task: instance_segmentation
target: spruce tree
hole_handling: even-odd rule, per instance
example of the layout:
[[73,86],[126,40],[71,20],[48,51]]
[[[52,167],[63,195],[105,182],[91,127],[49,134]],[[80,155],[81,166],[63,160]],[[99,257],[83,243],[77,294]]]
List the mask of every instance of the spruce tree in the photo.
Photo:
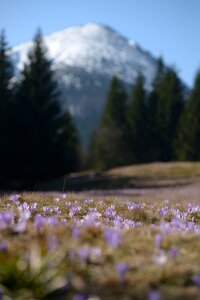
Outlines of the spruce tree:
[[157,122],[157,112],[158,106],[159,96],[161,85],[161,83],[165,74],[166,69],[162,58],[159,58],[157,62],[157,67],[154,79],[152,83],[152,89],[148,95],[147,100],[147,129],[148,133],[147,142],[147,161],[158,161],[160,158],[160,141],[159,128]]
[[127,117],[127,96],[124,88],[122,84],[118,78],[114,77],[111,82],[109,91],[99,129],[96,134],[93,138],[95,145],[92,149],[96,156],[96,166],[104,169],[113,167],[123,165],[127,163],[129,158],[128,147],[128,140]]
[[186,104],[183,112],[181,116],[178,128],[176,137],[174,141],[174,148],[175,158],[179,160],[186,160],[193,161],[200,160],[200,117],[199,119],[200,113],[200,71],[198,71],[195,80],[194,85],[187,103]]
[[28,61],[23,70],[18,88],[16,105],[17,117],[18,121],[16,125],[18,129],[18,133],[17,137],[19,146],[17,150],[18,164],[18,170],[15,175],[33,182],[46,179],[55,178],[62,175],[67,172],[73,171],[77,168],[78,162],[78,139],[76,130],[73,124],[69,113],[63,113],[60,106],[58,89],[51,66],[51,61],[48,59],[40,31],[38,31],[35,37],[33,46],[28,55]]
[[144,78],[140,73],[137,78],[134,86],[132,91],[131,100],[128,111],[129,130],[130,142],[130,149],[132,154],[131,163],[139,163],[147,161],[147,139],[148,135],[147,128],[147,116],[146,97],[146,93],[144,87]]
[[0,145],[1,143],[0,150],[0,177],[1,183],[7,179],[11,170],[9,169],[10,161],[9,153],[10,145],[10,129],[11,124],[10,111],[10,107],[12,99],[12,90],[10,86],[10,82],[13,75],[13,68],[12,64],[11,59],[8,54],[8,48],[4,31],[2,31],[0,37]]
[[173,68],[168,68],[166,71],[164,76],[160,84],[160,89],[158,95],[156,121],[157,130],[159,145],[159,154],[158,159],[162,161],[170,161],[173,157],[173,142],[179,119],[179,118],[184,106],[183,85],[181,81]]

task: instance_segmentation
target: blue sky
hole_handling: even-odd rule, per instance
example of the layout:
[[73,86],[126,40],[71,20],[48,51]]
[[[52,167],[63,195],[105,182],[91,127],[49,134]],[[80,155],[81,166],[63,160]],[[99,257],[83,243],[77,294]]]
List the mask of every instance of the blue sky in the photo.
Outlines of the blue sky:
[[37,27],[41,27],[43,34],[48,34],[69,27],[91,22],[103,23],[112,27],[127,37],[136,41],[145,49],[149,51],[155,56],[163,56],[167,64],[175,65],[182,79],[190,86],[192,85],[194,76],[196,72],[200,67],[200,0],[0,0],[0,29],[5,29],[9,43],[12,46],[23,42],[32,39]]

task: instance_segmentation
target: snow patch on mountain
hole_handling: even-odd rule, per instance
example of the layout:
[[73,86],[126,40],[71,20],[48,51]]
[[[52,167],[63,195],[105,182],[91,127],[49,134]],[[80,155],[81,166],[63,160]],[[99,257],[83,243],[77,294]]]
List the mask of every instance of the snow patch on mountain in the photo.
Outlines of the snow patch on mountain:
[[[149,87],[155,70],[155,59],[148,53],[144,51],[133,41],[125,38],[109,27],[101,24],[90,23],[85,25],[69,28],[44,37],[44,42],[48,49],[49,56],[52,60],[54,69],[58,69],[60,64],[70,67],[80,68],[85,70],[89,74],[97,73],[111,77],[115,75],[128,83],[132,84],[139,71],[143,73],[146,79],[147,88]],[[27,59],[27,55],[29,50],[32,45],[32,42],[28,42],[12,48],[12,55],[15,61],[16,69],[20,71]],[[77,78],[71,74],[65,75],[65,84],[68,85],[74,84],[80,89],[81,81],[77,82]]]

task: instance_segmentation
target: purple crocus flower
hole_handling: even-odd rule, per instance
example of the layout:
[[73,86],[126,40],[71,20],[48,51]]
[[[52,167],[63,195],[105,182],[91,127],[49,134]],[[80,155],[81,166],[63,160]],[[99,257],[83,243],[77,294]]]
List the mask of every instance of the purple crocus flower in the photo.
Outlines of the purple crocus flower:
[[32,211],[35,211],[37,207],[37,203],[33,203],[30,208]]
[[118,228],[120,228],[124,225],[122,223],[123,219],[118,216],[116,216],[112,222],[113,227]]
[[93,202],[93,200],[91,199],[86,199],[85,198],[84,203],[89,204]]
[[59,221],[57,217],[53,216],[51,217],[46,217],[44,218],[45,224],[49,225],[53,227],[53,226],[58,225]]
[[21,220],[23,219],[19,220],[17,224],[14,228],[14,232],[19,232],[17,233],[24,232],[26,230],[27,224],[26,220]]
[[67,207],[70,207],[71,206],[71,202],[70,201],[66,201],[65,203]]
[[104,238],[110,246],[116,247],[117,246],[121,243],[121,238],[118,232],[115,230],[108,228],[109,229],[105,229],[104,232]]
[[31,212],[30,212],[28,204],[26,202],[24,203],[20,206],[18,208],[19,214],[20,212],[20,217],[18,217],[22,220],[26,220],[30,219],[31,215]]
[[172,246],[169,250],[169,254],[172,259],[176,259],[176,257],[177,257],[179,252],[177,248],[173,246],[173,248]]
[[83,262],[86,262],[88,259],[90,253],[89,248],[85,246],[86,247],[82,247],[78,250],[78,254],[80,258]]
[[118,263],[115,267],[118,277],[120,281],[123,281],[125,276],[128,271],[128,264],[124,262],[119,262],[121,263]]
[[169,211],[169,207],[166,205],[164,206],[159,209],[159,213],[162,218],[166,216],[167,215]]
[[11,212],[7,211],[5,212],[0,212],[0,227],[1,229],[5,229],[11,225],[14,221],[14,214]]
[[[5,242],[3,241],[1,242],[0,243],[0,252],[5,252],[7,250],[7,246]],[[0,299],[1,299],[1,298],[0,297]]]
[[200,288],[200,273],[198,273],[196,274],[192,277],[192,279],[195,285],[199,288]]
[[42,216],[38,214],[38,215],[35,216],[34,220],[34,224],[37,230],[39,230],[43,227],[45,222],[44,221],[44,217],[42,217]]
[[154,237],[155,246],[158,248],[160,248],[162,244],[163,240],[163,236],[160,234],[156,234],[155,239]]
[[73,296],[73,300],[87,300],[87,297],[83,294],[77,294]]
[[128,219],[125,219],[122,224],[123,224],[123,227],[126,228],[133,228],[138,227],[142,224],[140,222],[136,222]]
[[187,231],[193,231],[195,226],[195,223],[191,221],[189,223],[188,221],[186,225]]
[[159,290],[151,290],[150,292],[149,290],[148,296],[148,300],[160,300],[161,299],[161,295]]
[[13,201],[15,203],[20,197],[20,195],[18,194],[13,194],[11,195],[10,195],[8,199],[11,201]]
[[79,227],[73,227],[72,232],[72,236],[74,239],[78,239],[80,236],[80,232],[81,234],[80,229]]
[[89,207],[89,212],[97,212],[97,208],[95,207]]
[[43,211],[45,214],[49,214],[53,213],[53,209],[49,207],[45,207],[47,206],[43,207]]
[[59,207],[58,206],[54,206],[56,207],[53,207],[54,212],[57,213],[59,211]]
[[134,203],[130,203],[132,204],[127,204],[128,211],[129,209],[130,211],[133,210],[138,210],[142,208],[142,205],[140,204]]
[[114,218],[116,214],[116,211],[114,209],[116,208],[112,205],[111,207],[106,208],[105,214],[107,217]]
[[59,197],[55,197],[54,200],[55,202],[59,202],[60,200],[60,198]]
[[69,214],[71,218],[78,212],[81,210],[81,207],[79,206],[74,205],[76,206],[72,206],[70,210],[70,213]]
[[95,226],[99,225],[99,222],[96,220],[99,219],[102,215],[103,214],[96,212],[92,212],[88,213],[88,214],[84,216],[84,220],[86,224],[87,225],[91,226]]

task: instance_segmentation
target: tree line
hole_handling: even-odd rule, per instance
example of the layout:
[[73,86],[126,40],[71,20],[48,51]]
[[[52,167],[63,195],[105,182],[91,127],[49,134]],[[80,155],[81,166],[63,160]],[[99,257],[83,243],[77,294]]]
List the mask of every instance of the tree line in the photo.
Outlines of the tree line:
[[[59,89],[47,55],[47,50],[44,45],[41,33],[39,30],[34,37],[33,45],[28,54],[28,59],[18,77],[14,80],[14,66],[8,51],[8,47],[4,31],[0,36],[0,182],[1,186],[10,181],[21,181],[31,186],[37,181],[57,178],[67,173],[80,170],[81,154],[81,149],[77,130],[69,113],[61,109]],[[145,89],[145,78],[139,73],[130,94],[118,78],[114,76],[111,82],[100,124],[91,137],[87,160],[87,167],[94,167],[105,169],[123,165],[161,161],[188,160],[193,161],[200,160],[200,80],[200,72],[197,73],[193,88],[189,92],[180,79],[175,69],[171,67],[166,67],[162,59],[158,59],[156,72],[150,92]]]
[[157,68],[150,92],[145,91],[145,81],[143,76],[139,73],[129,98],[122,83],[117,77],[113,77],[110,87],[102,118],[99,127],[93,134],[90,145],[88,163],[91,166],[106,169],[122,165],[134,164],[161,161],[195,161],[200,160],[200,72],[197,72],[192,90],[189,92],[178,76],[176,70],[172,67],[166,67],[161,57],[157,62]]

